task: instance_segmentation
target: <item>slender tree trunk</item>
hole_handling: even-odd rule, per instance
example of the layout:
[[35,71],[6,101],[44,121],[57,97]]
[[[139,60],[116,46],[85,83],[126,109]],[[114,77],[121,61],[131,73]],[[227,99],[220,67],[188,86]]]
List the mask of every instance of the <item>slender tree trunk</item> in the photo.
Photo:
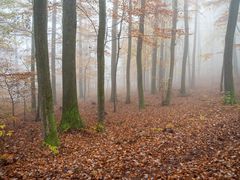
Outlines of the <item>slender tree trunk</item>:
[[188,51],[187,63],[188,69],[188,84],[190,88],[191,82],[191,67],[190,56],[190,52]]
[[132,45],[132,37],[131,33],[132,29],[132,0],[129,0],[129,18],[128,35],[128,49],[127,62],[126,79],[126,85],[127,89],[126,98],[126,104],[130,104],[131,101],[130,92],[131,87],[130,82],[130,71],[131,61]]
[[63,103],[62,118],[60,126],[61,130],[65,131],[73,129],[79,129],[84,127],[84,124],[81,118],[79,113],[77,96],[76,79],[76,54],[75,56],[76,50],[76,26],[77,22],[76,17],[76,0],[63,0],[63,48],[62,61],[63,83]]
[[34,31],[34,19],[32,16],[32,29],[31,46],[31,74],[32,72],[31,77],[31,110],[34,114],[36,111],[36,92],[35,75],[35,48]]
[[151,81],[151,94],[156,94],[157,89],[156,84],[156,77],[157,61],[157,49],[158,49],[157,45],[158,41],[157,39],[156,32],[158,25],[158,19],[157,10],[154,11],[156,11],[155,15],[154,30],[154,45],[152,51],[152,66]]
[[172,25],[171,40],[170,53],[171,51],[170,64],[170,70],[169,74],[168,85],[167,94],[164,101],[163,100],[163,105],[169,105],[171,100],[172,87],[173,79],[174,68],[175,58],[175,53],[176,37],[177,21],[178,9],[177,11],[178,6],[178,2],[177,0],[173,0],[172,3],[173,10]]
[[116,91],[116,79],[117,69],[116,65],[117,49],[117,38],[118,24],[117,19],[118,21],[118,0],[113,0],[113,6],[112,23],[112,44],[111,61],[111,79],[112,83],[111,88],[111,101],[114,102],[114,95],[117,94]]
[[191,80],[192,80],[191,84],[191,88],[195,89],[193,88],[195,88],[196,74],[196,53],[197,37],[197,33],[198,17],[198,0],[196,0],[196,4],[195,17],[194,34],[193,50],[192,65],[192,76]]
[[236,36],[234,36],[234,41],[233,56],[233,62],[234,72],[234,76],[237,78],[239,78],[239,75],[238,62],[237,50],[235,45],[236,43]]
[[198,63],[198,79],[200,79],[201,73],[201,50],[202,52],[201,45],[201,28],[200,30],[201,24],[200,25],[201,22],[199,18],[198,23],[198,34],[197,32],[198,36],[197,34],[198,40],[197,39],[198,43],[197,42],[198,46],[198,49],[197,47],[198,51],[198,59],[197,57]]
[[52,19],[52,36],[51,53],[51,70],[52,74],[51,72],[52,78],[52,85],[53,97],[54,103],[56,106],[57,101],[56,94],[56,64],[55,66],[56,62],[56,32],[57,16],[56,18],[57,14],[56,0],[53,0],[53,4]]
[[40,111],[43,122],[44,128],[44,141],[48,144],[54,146],[58,146],[59,142],[54,114],[53,101],[51,86],[50,78],[49,63],[48,51],[47,28],[47,0],[34,0],[34,6],[33,10],[34,14],[34,32],[35,38],[36,56],[36,60],[38,75],[38,87],[41,93],[40,103],[39,101],[41,111]]
[[184,52],[183,57],[182,68],[181,85],[181,89],[180,91],[182,95],[186,95],[186,74],[187,60],[189,45],[189,26],[188,17],[189,19],[188,14],[188,0],[184,0],[184,16],[185,30],[184,47]]
[[139,109],[143,109],[145,107],[144,102],[144,96],[143,85],[142,68],[142,48],[143,44],[144,28],[144,21],[145,17],[144,13],[145,5],[145,0],[141,0],[141,9],[142,9],[139,21],[139,33],[137,43],[137,55],[136,59],[137,67],[137,74],[138,90],[139,108]]
[[[114,82],[116,83],[117,79],[117,70],[118,64],[120,53],[121,48],[120,46],[121,38],[120,40],[122,31],[124,16],[125,12],[125,8],[124,10],[123,8],[122,15],[120,23],[120,27],[119,31],[117,35],[117,54],[116,58],[115,71]],[[117,93],[115,89],[114,94],[114,112],[116,112],[117,94],[115,93]],[[116,84],[115,85],[116,88]]]
[[99,25],[97,43],[97,60],[98,78],[98,102],[98,122],[102,124],[104,120],[105,110],[105,105],[104,100],[105,102],[104,87],[104,73],[105,64],[104,55],[105,45],[104,47],[105,41],[106,23],[106,0],[102,0],[100,1],[99,2]]
[[[159,91],[163,90],[163,85],[165,77],[165,70],[166,66],[165,68],[164,57],[164,49],[165,45],[163,37],[161,40],[160,51],[160,56],[159,71]],[[165,26],[165,22],[163,21],[162,21],[162,27],[164,30]]]
[[12,116],[15,116],[15,103],[13,98],[11,96],[11,100],[12,104],[11,102],[12,106]]
[[84,87],[83,78],[83,69],[82,65],[84,64],[82,64],[83,58],[82,60],[83,55],[82,57],[83,52],[82,47],[83,49],[82,44],[82,34],[81,30],[82,26],[82,20],[80,14],[79,16],[79,68],[78,66],[79,72],[79,81],[78,79],[79,83],[78,81],[79,89],[79,96],[80,100],[82,98],[84,98],[84,92],[83,85]]
[[225,99],[225,103],[228,104],[232,104],[236,103],[235,96],[234,88],[233,71],[233,57],[232,59],[233,53],[233,48],[234,36],[237,22],[238,16],[239,6],[240,0],[231,0],[229,11],[229,15],[228,20],[227,30],[225,38],[224,58],[224,85]]
[[223,63],[221,72],[221,76],[220,87],[220,92],[223,92],[224,86],[223,88],[224,84],[224,63]]
[[84,93],[84,102],[86,99],[87,93],[86,95],[87,91],[87,65],[84,70],[84,89],[83,87],[84,91],[83,95]]

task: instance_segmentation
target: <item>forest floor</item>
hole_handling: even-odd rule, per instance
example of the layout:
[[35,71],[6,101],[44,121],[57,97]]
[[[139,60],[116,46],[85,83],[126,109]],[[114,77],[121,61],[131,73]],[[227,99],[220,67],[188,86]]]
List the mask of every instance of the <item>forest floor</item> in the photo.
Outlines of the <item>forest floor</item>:
[[28,121],[18,121],[15,126],[13,135],[2,142],[4,146],[0,152],[10,158],[1,163],[0,172],[0,179],[8,179],[12,178],[21,179],[126,179],[178,179],[180,176],[183,179],[240,179],[240,110],[238,105],[232,106],[224,106],[220,95],[216,93],[204,92],[186,97],[174,96],[172,105],[168,107],[161,107],[160,100],[157,96],[146,96],[146,107],[143,111],[138,111],[137,102],[127,105],[122,102],[118,102],[118,109],[117,113],[112,113],[112,105],[108,101],[106,104],[107,113],[106,118],[106,131],[103,133],[98,133],[94,130],[97,115],[96,110],[96,103],[90,101],[80,105],[81,109],[81,115],[85,119],[87,127],[85,131],[67,133],[61,135],[61,145],[59,149],[59,153],[55,155],[47,148],[42,144],[41,131],[41,123]]

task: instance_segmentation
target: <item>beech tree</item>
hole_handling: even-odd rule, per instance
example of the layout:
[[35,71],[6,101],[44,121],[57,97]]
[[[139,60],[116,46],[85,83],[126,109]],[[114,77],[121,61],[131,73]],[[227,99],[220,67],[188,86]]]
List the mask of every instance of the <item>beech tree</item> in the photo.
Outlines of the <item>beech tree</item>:
[[47,4],[48,6],[47,0],[34,0],[34,5],[33,9],[34,15],[34,32],[36,52],[36,60],[38,75],[38,88],[41,93],[41,98],[39,98],[39,103],[41,111],[40,112],[40,116],[43,122],[44,128],[44,142],[52,146],[58,146],[59,142],[56,125],[53,104],[53,99],[50,79],[49,62],[48,50],[47,31],[47,13],[48,15]]
[[83,52],[82,47],[83,49],[82,40],[83,40],[82,35],[82,30],[81,32],[82,24],[82,17],[83,16],[79,15],[79,21],[78,19],[79,25],[79,31],[78,35],[79,39],[79,65],[78,69],[79,75],[78,85],[79,89],[78,90],[79,94],[79,98],[84,98],[86,93],[84,91],[85,85],[84,87],[83,76],[83,69],[82,64]]
[[189,19],[188,12],[188,0],[184,0],[184,24],[185,29],[184,46],[184,51],[183,56],[182,67],[181,84],[181,88],[180,93],[181,91],[181,95],[185,96],[186,94],[186,75],[187,61],[189,46],[189,26],[188,17]]
[[[166,68],[164,62],[165,62],[164,59],[165,58],[167,57],[164,57],[164,51],[165,45],[164,38],[161,39],[160,49],[159,68],[159,90],[160,92],[163,88],[163,85],[165,77],[165,70]],[[165,23],[162,19],[161,26],[161,28],[164,29],[165,27]]]
[[153,29],[154,33],[154,40],[152,52],[152,66],[151,83],[151,94],[155,94],[157,89],[156,86],[156,75],[157,59],[157,44],[158,42],[156,34],[158,22],[158,18],[159,18],[157,14],[158,12],[157,13],[157,8],[155,9],[155,13],[154,17],[155,16]]
[[[36,106],[37,108],[36,102],[37,104],[36,99],[36,88],[35,75],[36,71],[35,64],[36,63],[35,56],[35,47],[34,30],[34,18],[32,15],[32,24],[31,41],[31,110],[32,112],[36,112]],[[33,6],[33,1],[32,3],[32,8]]]
[[117,84],[116,80],[117,70],[116,64],[117,58],[117,38],[118,24],[117,19],[118,21],[118,0],[113,0],[113,5],[112,22],[112,41],[111,39],[112,44],[111,61],[111,95],[111,101],[114,102],[116,98],[115,96],[117,96]]
[[105,42],[106,22],[106,2],[105,0],[101,0],[100,2],[99,0],[99,25],[97,41],[97,63],[98,79],[97,83],[98,87],[97,93],[98,101],[98,119],[99,125],[102,125],[104,120],[105,111],[105,107],[104,103],[105,99],[104,90],[104,76],[105,60],[104,54],[105,46]]
[[237,23],[239,7],[240,0],[231,0],[229,10],[229,14],[227,28],[225,39],[224,57],[223,64],[224,84],[225,100],[225,104],[232,104],[236,103],[235,96],[234,88],[233,71],[233,48],[234,36]]
[[131,100],[130,91],[131,87],[130,82],[130,73],[131,59],[132,55],[131,57],[132,49],[132,37],[131,33],[132,29],[132,0],[129,0],[129,9],[128,14],[129,18],[128,31],[128,46],[127,59],[126,76],[126,104],[130,104]]
[[195,14],[194,29],[194,36],[193,47],[192,68],[192,73],[191,84],[191,88],[195,88],[196,74],[196,53],[197,39],[197,35],[198,19],[198,0],[195,1],[196,5]]
[[173,80],[174,68],[175,58],[175,54],[176,36],[177,25],[178,7],[178,0],[173,0],[172,3],[173,14],[172,19],[171,39],[170,52],[170,70],[169,74],[168,83],[167,93],[165,98],[163,102],[163,105],[169,105],[171,100],[172,86]]
[[63,99],[62,118],[60,126],[61,130],[65,131],[73,129],[79,129],[84,127],[84,124],[81,118],[79,113],[77,96],[76,79],[76,26],[77,22],[76,17],[76,0],[63,0],[63,45],[62,62],[63,84]]
[[145,0],[141,0],[141,9],[139,21],[139,32],[137,42],[137,54],[136,58],[137,70],[137,79],[138,93],[139,109],[143,109],[145,107],[144,102],[144,98],[143,83],[142,66],[142,50],[143,44],[144,28],[144,24],[145,14],[144,10],[145,6]]
[[52,7],[53,5],[52,16],[52,36],[51,53],[51,67],[52,83],[52,87],[54,102],[55,105],[57,101],[56,92],[56,66],[55,68],[56,64],[56,32],[57,16],[56,18],[57,14],[56,0],[53,0],[53,4]]

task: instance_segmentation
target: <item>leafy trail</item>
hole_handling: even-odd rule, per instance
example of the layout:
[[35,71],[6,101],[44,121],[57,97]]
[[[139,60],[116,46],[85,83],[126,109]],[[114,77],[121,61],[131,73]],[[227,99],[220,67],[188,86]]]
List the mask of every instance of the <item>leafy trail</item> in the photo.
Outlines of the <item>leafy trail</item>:
[[205,95],[184,97],[176,97],[171,107],[164,107],[160,106],[160,100],[154,96],[147,97],[147,108],[139,113],[137,104],[126,105],[122,102],[118,102],[118,113],[112,113],[112,105],[107,103],[106,132],[102,133],[98,133],[94,130],[96,118],[96,107],[95,103],[90,102],[80,105],[82,117],[87,121],[87,129],[82,132],[74,132],[61,135],[61,144],[58,155],[54,156],[51,151],[42,145],[40,131],[41,123],[36,123],[24,122],[18,123],[17,127],[13,136],[4,142],[5,149],[1,150],[1,154],[9,154],[10,161],[1,164],[0,174],[0,178],[7,179],[14,177],[26,179],[37,178],[48,178],[63,179],[67,178],[84,179],[90,178],[95,179],[140,178],[147,179],[152,177],[156,178],[173,179],[178,177],[206,179],[211,177],[214,179],[224,178],[229,179],[240,179],[240,129],[239,106],[223,106],[219,95],[211,93],[206,93]]

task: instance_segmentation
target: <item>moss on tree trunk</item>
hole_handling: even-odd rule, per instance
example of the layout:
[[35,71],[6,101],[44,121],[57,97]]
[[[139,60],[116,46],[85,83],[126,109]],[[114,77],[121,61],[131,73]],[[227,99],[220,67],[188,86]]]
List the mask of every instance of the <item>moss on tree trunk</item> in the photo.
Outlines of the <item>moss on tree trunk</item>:
[[54,114],[53,101],[51,86],[50,80],[49,63],[48,51],[47,28],[47,0],[34,0],[34,32],[36,52],[36,58],[38,81],[38,89],[41,95],[38,102],[40,111],[39,110],[39,115],[43,122],[44,130],[44,139],[45,143],[51,146],[57,146],[60,144],[59,142],[56,125]]
[[76,61],[75,63],[76,55],[76,20],[77,22],[76,13],[76,0],[63,0],[63,53],[62,58],[63,56],[63,63],[62,67],[63,77],[63,105],[62,118],[60,126],[61,131],[66,131],[74,129],[79,129],[84,127],[84,124],[80,116],[78,108],[77,94],[76,73]]
[[225,104],[236,104],[234,87],[233,72],[233,46],[235,30],[236,28],[238,15],[239,7],[240,0],[231,0],[229,11],[229,16],[228,21],[227,30],[225,38],[224,58],[223,70],[224,76],[224,90],[225,94],[224,101],[225,99]]

